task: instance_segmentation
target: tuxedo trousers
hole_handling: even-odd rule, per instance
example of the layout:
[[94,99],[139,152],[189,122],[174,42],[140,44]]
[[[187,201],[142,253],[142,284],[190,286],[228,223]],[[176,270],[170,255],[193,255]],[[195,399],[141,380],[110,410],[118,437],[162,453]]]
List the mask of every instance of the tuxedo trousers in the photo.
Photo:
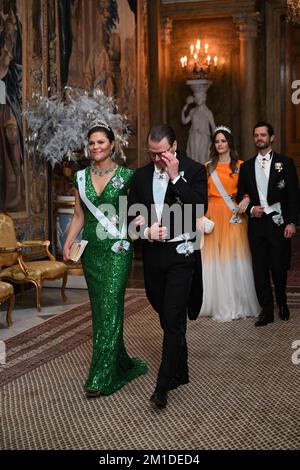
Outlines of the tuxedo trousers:
[[272,216],[264,214],[261,218],[255,218],[249,219],[248,229],[250,249],[251,249],[254,278],[257,297],[260,304],[266,314],[272,314],[274,304],[270,273],[274,284],[276,301],[278,305],[285,305],[287,301],[286,291],[287,277],[287,271],[290,267],[291,249],[291,240],[284,237],[284,230],[285,224],[277,226],[272,219]]
[[177,242],[144,242],[143,250],[144,276],[146,292],[148,299],[152,306],[159,314],[160,324],[163,331],[163,343],[161,361],[157,381],[157,388],[163,389],[167,389],[172,381],[188,381],[188,352],[186,338],[187,316],[187,306],[189,298],[193,274],[196,264],[195,253],[188,256],[176,253]]

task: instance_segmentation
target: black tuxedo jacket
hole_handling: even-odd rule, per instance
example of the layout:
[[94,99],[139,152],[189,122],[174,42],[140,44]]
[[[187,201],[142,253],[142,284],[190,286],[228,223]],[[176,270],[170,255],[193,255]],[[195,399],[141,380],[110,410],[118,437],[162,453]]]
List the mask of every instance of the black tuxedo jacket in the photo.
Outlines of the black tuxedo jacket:
[[[166,225],[168,230],[168,239],[171,239],[183,233],[184,225],[183,223],[185,211],[192,211],[191,216],[192,216],[191,225],[194,232],[196,227],[196,217],[201,217],[207,210],[208,199],[207,196],[207,176],[205,166],[189,158],[183,153],[177,151],[176,155],[179,161],[179,173],[183,176],[174,184],[169,180],[165,197],[164,204],[169,207],[174,205],[175,210],[180,211],[182,224],[174,224],[174,217],[165,218],[166,210],[162,214],[163,225]],[[128,198],[128,208],[138,203],[143,205],[146,211],[143,215],[148,219],[148,223],[140,228],[141,239],[146,227],[150,226],[157,221],[153,195],[153,184],[154,164],[151,162],[145,166],[137,169],[134,174]],[[128,217],[129,223],[137,214]],[[200,211],[196,212],[198,204]]]
[[[169,206],[175,205],[181,215],[183,228],[183,223],[185,211],[189,204],[188,213],[192,215],[191,225],[195,233],[196,227],[196,217],[202,216],[207,210],[208,201],[207,190],[207,175],[205,166],[189,158],[182,152],[177,151],[176,155],[179,161],[179,172],[182,176],[174,185],[170,180],[167,188],[164,203]],[[153,182],[154,164],[151,162],[145,166],[137,169],[134,174],[128,198],[128,208],[131,209],[134,204],[144,204],[149,223],[140,227],[140,232],[142,240],[145,228],[157,221],[153,195]],[[196,267],[192,283],[190,301],[188,308],[189,319],[193,319],[197,318],[201,307],[203,294],[202,283],[202,271],[200,249],[196,253]],[[171,216],[168,226],[168,239],[171,239],[183,233],[179,223],[179,229]],[[129,224],[140,213],[137,213],[128,217]],[[197,210],[197,205],[203,205],[202,213]],[[142,246],[150,242],[144,239]],[[164,220],[164,211],[162,217]]]
[[[296,169],[292,159],[273,152],[270,171],[267,196],[267,200],[269,205],[280,202],[285,225],[292,223],[297,224],[299,213],[299,198],[298,179]],[[255,156],[241,165],[238,184],[237,200],[238,204],[246,193],[250,198],[250,202],[246,212],[250,215],[251,208],[260,204],[259,194],[256,183],[255,172]],[[248,221],[251,222],[251,217]],[[251,224],[250,222],[249,229]]]

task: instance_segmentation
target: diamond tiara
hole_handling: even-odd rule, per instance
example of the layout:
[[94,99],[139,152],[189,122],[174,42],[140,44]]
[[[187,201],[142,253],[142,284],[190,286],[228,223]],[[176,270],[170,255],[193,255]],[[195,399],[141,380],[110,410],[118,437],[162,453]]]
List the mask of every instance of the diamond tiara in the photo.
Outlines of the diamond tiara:
[[221,126],[217,126],[215,129],[214,134],[216,134],[216,132],[224,130],[223,131],[229,132],[227,133],[232,134],[231,129],[223,125],[219,125]]
[[89,125],[89,130],[90,130],[96,127],[101,127],[106,129],[111,132],[112,132],[112,128],[109,125],[102,121],[98,119],[94,119]]

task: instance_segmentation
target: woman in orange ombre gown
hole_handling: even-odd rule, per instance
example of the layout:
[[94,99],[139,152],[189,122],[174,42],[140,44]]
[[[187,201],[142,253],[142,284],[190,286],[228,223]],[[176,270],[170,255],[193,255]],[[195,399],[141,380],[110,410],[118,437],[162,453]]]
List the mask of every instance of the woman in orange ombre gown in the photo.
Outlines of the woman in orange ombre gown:
[[248,242],[246,217],[243,213],[246,209],[249,201],[247,197],[237,206],[239,213],[237,217],[242,223],[235,223],[229,222],[235,220],[233,211],[228,206],[220,193],[212,176],[214,169],[219,179],[234,205],[237,191],[237,185],[240,167],[243,162],[239,158],[234,148],[233,139],[230,129],[221,126],[216,128],[213,138],[209,161],[206,165],[208,173],[208,209],[206,216],[215,222],[214,230],[205,237],[202,250],[203,284],[204,295],[200,316],[210,316],[217,321],[226,321],[258,315],[260,310],[255,291],[252,267],[251,255]]

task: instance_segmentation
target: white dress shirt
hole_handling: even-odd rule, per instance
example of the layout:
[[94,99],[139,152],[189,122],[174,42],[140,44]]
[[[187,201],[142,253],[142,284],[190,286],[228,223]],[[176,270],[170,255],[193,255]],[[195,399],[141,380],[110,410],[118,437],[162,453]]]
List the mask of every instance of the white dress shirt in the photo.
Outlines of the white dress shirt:
[[[259,152],[257,156],[258,157],[256,157],[262,168],[265,174],[268,181],[269,181],[271,163],[273,154],[272,150],[271,150],[264,156],[262,156]],[[270,208],[266,198],[258,188],[258,191],[260,200],[260,204],[263,208],[264,206],[264,211],[267,215],[275,210],[271,209]]]
[[[166,170],[167,169],[160,169],[154,164],[153,182],[152,183],[153,196],[158,223],[162,222],[161,221],[164,203],[167,188],[170,178]],[[189,237],[189,234],[183,234],[172,239],[167,242],[181,241],[186,238],[183,237]],[[178,175],[175,179],[171,181],[173,185],[180,179],[181,175]],[[146,228],[144,232],[145,237],[148,238],[149,228]]]
[[152,187],[155,206],[158,222],[160,223],[162,215],[165,196],[170,177],[165,169],[160,170],[156,165],[154,165],[153,182]]

